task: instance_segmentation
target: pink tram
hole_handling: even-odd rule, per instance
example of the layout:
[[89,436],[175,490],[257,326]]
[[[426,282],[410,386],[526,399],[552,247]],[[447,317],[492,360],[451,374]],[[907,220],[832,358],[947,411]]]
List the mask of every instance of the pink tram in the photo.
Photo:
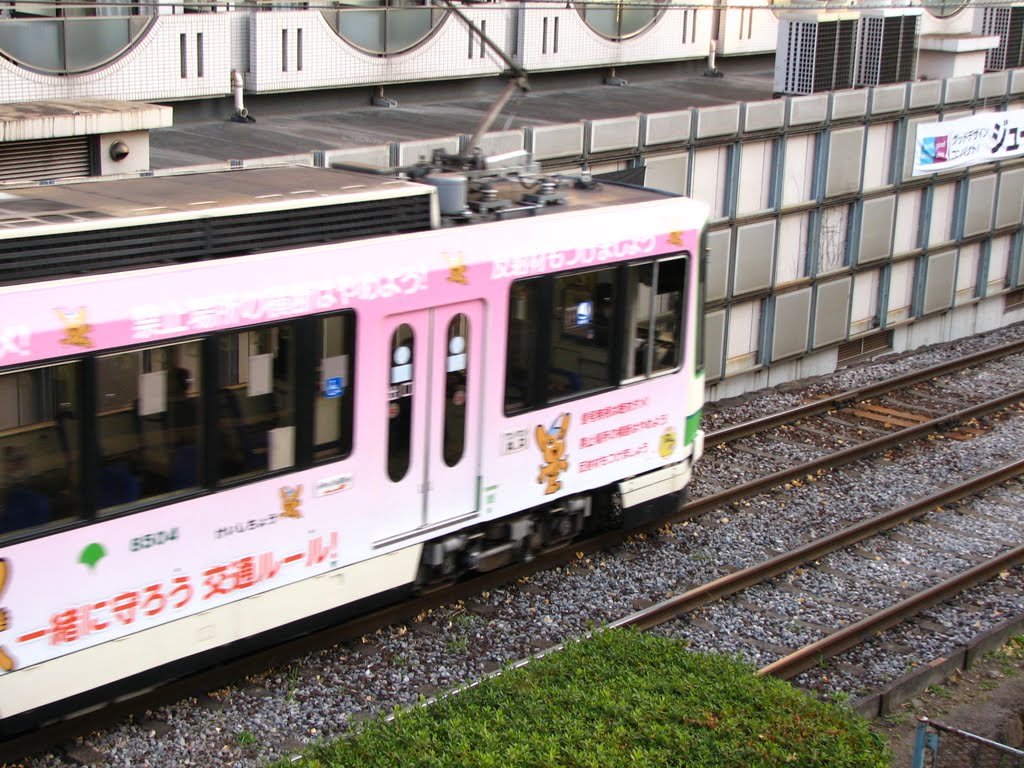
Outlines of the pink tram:
[[[0,727],[6,734],[249,646],[344,618],[423,585],[493,568],[602,526],[642,524],[678,507],[703,446],[700,251],[707,209],[695,201],[639,188],[553,180],[426,178],[426,183],[323,169],[289,167],[6,189],[0,196]],[[455,216],[442,216],[439,204],[456,185]]]

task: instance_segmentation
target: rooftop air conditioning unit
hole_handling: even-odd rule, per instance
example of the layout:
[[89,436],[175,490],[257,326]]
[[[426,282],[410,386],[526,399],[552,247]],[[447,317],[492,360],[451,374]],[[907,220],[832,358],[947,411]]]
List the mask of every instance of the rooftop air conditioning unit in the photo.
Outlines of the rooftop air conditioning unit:
[[999,37],[999,46],[986,52],[985,71],[996,71],[1024,66],[1024,7],[1013,6],[1011,7],[984,7],[982,17],[982,35],[993,35]]
[[919,21],[922,12],[920,8],[867,9],[861,13],[858,32],[856,73],[854,84],[858,86],[873,86],[912,81],[916,78],[918,47]]
[[849,11],[794,11],[781,14],[776,54],[774,80],[774,92],[801,95],[854,87],[855,61],[859,13]]

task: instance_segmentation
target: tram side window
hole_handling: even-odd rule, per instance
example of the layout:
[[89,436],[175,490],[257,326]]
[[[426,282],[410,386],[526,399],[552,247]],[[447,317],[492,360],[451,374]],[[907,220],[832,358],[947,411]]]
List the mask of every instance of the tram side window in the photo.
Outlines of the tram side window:
[[0,535],[29,530],[53,521],[73,518],[81,514],[79,489],[80,465],[78,446],[81,405],[77,385],[78,363],[69,363],[0,375]]
[[459,313],[450,319],[446,336],[445,363],[446,384],[444,414],[443,447],[443,457],[446,465],[450,467],[456,466],[463,457],[465,446],[468,355],[468,346],[470,329],[467,315]]
[[610,353],[615,333],[616,269],[606,269],[572,274],[555,278],[553,296],[555,304],[551,327],[547,386],[549,400],[589,392],[609,386],[611,382]]
[[394,482],[402,480],[408,472],[411,458],[413,392],[416,361],[414,357],[414,330],[407,324],[401,324],[393,333],[390,346],[388,413],[388,449],[387,466],[389,478]]
[[623,352],[622,366],[625,379],[644,377],[662,371],[675,369],[681,363],[682,341],[682,314],[685,273],[685,258],[677,258],[633,266],[628,269],[626,316],[629,330],[628,342]]
[[508,413],[520,411],[532,405],[531,400],[530,385],[537,362],[537,347],[541,315],[539,303],[540,279],[517,281],[511,288],[506,356],[505,409]]
[[289,323],[220,335],[218,349],[220,378],[217,395],[217,454],[220,480],[235,480],[293,466],[295,453],[295,398],[294,329]]
[[99,463],[97,482],[97,508],[101,510],[117,508],[134,502],[192,489],[199,486],[199,446],[201,442],[201,419],[200,342],[188,342],[101,356],[96,359],[96,408]]
[[318,355],[318,389],[314,409],[314,459],[319,460],[334,458],[342,458],[350,454],[352,445],[355,319],[351,313],[346,313],[317,319]]

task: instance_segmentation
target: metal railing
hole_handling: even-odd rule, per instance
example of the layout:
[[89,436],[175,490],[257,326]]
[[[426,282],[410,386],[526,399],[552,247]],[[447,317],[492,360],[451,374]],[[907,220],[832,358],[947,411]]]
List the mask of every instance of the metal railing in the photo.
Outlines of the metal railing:
[[980,736],[924,718],[920,718],[917,730],[912,768],[1024,768],[1024,751],[1010,747]]

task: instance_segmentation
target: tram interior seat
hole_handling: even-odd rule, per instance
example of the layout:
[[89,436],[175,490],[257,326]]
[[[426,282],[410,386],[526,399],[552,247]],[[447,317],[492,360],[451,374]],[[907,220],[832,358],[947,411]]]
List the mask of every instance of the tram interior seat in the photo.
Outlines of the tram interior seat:
[[3,507],[2,519],[0,519],[0,532],[5,533],[24,529],[44,524],[52,520],[52,507],[49,497],[35,490],[25,487],[18,486],[9,489]]
[[124,462],[119,461],[107,465],[100,468],[98,478],[97,504],[100,509],[131,503],[140,498],[140,483]]

